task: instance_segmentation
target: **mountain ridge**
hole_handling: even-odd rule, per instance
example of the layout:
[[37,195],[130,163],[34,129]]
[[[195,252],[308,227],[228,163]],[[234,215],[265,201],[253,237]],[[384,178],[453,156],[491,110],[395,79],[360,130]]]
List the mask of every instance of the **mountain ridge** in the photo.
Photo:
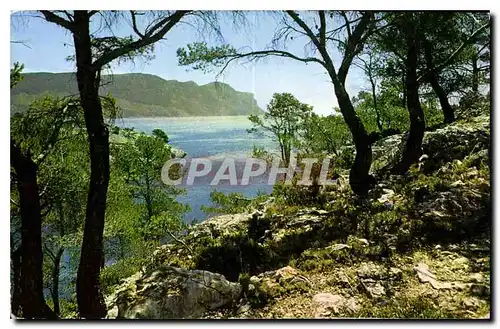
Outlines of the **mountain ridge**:
[[[220,82],[211,82],[203,85],[199,85],[193,81],[182,82],[177,80],[167,80],[153,74],[141,73],[124,73],[126,74],[103,75],[101,79],[100,93],[104,95],[110,93],[116,98],[123,111],[123,117],[166,117],[244,115],[263,113],[256,101],[253,93],[238,91],[228,84]],[[20,112],[26,110],[31,102],[48,94],[52,94],[61,97],[78,94],[76,82],[76,74],[72,72],[33,72],[23,74],[23,79],[16,87],[11,90],[11,113]]]

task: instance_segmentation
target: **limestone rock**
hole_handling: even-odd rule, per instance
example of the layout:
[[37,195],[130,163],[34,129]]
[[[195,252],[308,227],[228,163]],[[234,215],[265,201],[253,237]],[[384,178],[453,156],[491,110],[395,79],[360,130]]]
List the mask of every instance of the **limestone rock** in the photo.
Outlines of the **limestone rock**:
[[384,287],[381,283],[380,281],[377,281],[373,279],[363,279],[365,280],[361,280],[361,283],[363,288],[370,298],[375,299],[383,297],[387,294]]
[[147,274],[138,273],[131,277],[106,300],[108,307],[108,318],[143,319],[197,318],[207,311],[214,310],[239,299],[242,291],[240,284],[227,281],[223,275],[206,271],[196,270],[191,271],[169,266],[163,266]]
[[432,272],[430,272],[428,265],[424,263],[419,263],[414,269],[417,274],[417,276],[422,283],[430,283],[431,286],[435,289],[449,289],[454,288],[452,284],[448,282],[439,282],[435,276]]
[[474,273],[470,274],[470,280],[471,282],[480,283],[484,282],[484,276],[480,273]]
[[254,288],[250,293],[257,298],[265,300],[275,298],[287,293],[298,290],[302,291],[311,285],[310,280],[306,277],[302,275],[295,269],[289,266],[277,270],[269,271],[260,274],[256,276],[252,276],[250,279],[250,283]]
[[328,316],[332,314],[338,314],[344,309],[348,311],[353,313],[357,312],[359,308],[354,298],[347,299],[340,295],[336,295],[329,293],[319,293],[313,296],[312,301],[315,308],[314,313],[315,318]]

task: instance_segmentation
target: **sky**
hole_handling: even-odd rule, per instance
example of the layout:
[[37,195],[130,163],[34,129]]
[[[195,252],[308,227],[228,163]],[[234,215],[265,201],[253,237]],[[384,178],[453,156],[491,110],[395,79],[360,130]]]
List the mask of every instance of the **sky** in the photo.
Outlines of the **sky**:
[[[235,24],[228,13],[219,21],[223,40],[216,38],[199,24],[194,24],[194,18],[188,18],[184,23],[176,25],[163,39],[155,45],[154,58],[148,61],[139,59],[132,63],[112,63],[112,73],[147,73],[159,76],[167,80],[192,81],[202,85],[216,80],[227,83],[239,91],[252,92],[259,106],[264,110],[275,93],[290,92],[302,102],[313,106],[315,112],[324,115],[332,114],[337,103],[331,82],[324,68],[315,63],[306,64],[291,59],[272,57],[249,63],[244,60],[230,65],[223,74],[217,77],[219,70],[210,73],[206,73],[179,66],[176,54],[178,48],[197,41],[206,41],[210,46],[228,42],[237,49],[248,50],[258,50],[270,45],[279,22],[279,15],[260,12],[246,12],[246,24]],[[15,62],[23,63],[25,67],[24,72],[68,72],[75,71],[75,63],[66,59],[74,53],[71,35],[61,27],[47,22],[40,18],[24,15],[20,18],[19,13],[11,15],[11,40],[23,43],[11,43],[11,65]],[[347,80],[347,89],[351,97],[361,90],[367,89],[366,80],[358,68],[351,67]],[[305,37],[288,41],[286,50],[299,55],[312,54]],[[129,35],[133,32],[127,21],[116,26],[115,31],[117,35]],[[333,59],[338,69],[341,59],[336,50],[332,49]],[[97,22],[92,27],[95,31],[99,27]]]

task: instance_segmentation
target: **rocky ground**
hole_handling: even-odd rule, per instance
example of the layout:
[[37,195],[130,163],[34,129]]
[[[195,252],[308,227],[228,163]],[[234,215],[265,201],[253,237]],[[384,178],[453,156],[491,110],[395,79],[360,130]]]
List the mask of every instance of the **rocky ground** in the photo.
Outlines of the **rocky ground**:
[[110,318],[422,318],[490,318],[490,236],[491,220],[488,148],[490,144],[490,115],[479,115],[426,133],[423,148],[425,154],[418,165],[405,176],[390,176],[383,169],[395,155],[401,136],[392,136],[378,142],[374,147],[374,172],[379,182],[367,198],[357,198],[351,192],[344,176],[336,184],[321,192],[321,204],[297,206],[272,198],[249,213],[218,216],[192,227],[187,235],[154,251],[142,271],[127,279],[106,298]]

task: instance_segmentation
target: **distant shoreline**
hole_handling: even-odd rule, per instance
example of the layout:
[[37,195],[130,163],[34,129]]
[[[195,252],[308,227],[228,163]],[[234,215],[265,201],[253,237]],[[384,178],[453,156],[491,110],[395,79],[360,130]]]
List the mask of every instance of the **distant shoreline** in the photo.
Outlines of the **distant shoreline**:
[[237,115],[198,115],[176,116],[127,116],[116,118],[116,120],[125,119],[138,119],[142,120],[147,119],[177,119],[196,118],[208,118],[206,117],[212,118],[237,117],[241,117],[248,118],[249,115],[239,114]]

